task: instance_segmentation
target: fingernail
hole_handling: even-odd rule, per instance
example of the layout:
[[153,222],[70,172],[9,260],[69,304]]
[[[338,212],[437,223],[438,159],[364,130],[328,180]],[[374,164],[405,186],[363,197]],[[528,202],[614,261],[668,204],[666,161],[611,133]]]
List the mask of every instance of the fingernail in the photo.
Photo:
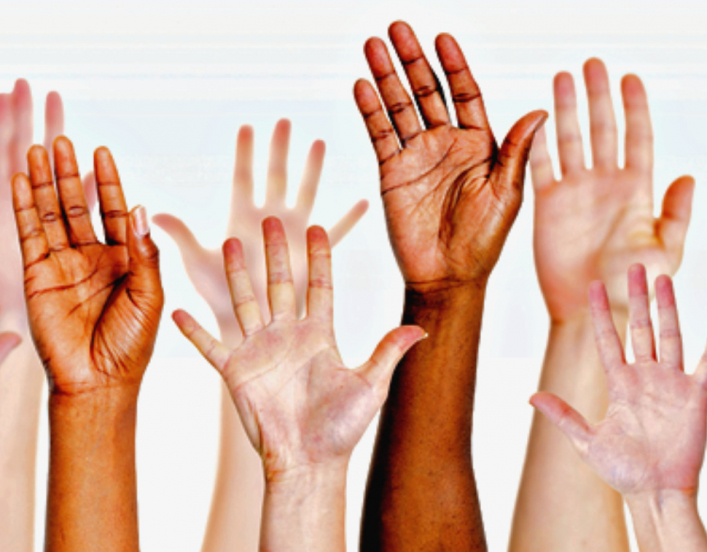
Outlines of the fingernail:
[[134,224],[135,231],[139,237],[145,237],[149,232],[149,228],[146,210],[145,207],[140,205],[135,208],[133,212],[133,216]]

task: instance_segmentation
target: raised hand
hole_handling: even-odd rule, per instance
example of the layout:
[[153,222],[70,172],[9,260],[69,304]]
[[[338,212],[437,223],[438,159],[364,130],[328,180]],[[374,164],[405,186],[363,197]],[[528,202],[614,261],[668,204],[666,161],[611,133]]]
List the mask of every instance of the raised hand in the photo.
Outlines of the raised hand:
[[163,302],[158,263],[158,251],[150,237],[144,208],[138,207],[128,214],[117,170],[110,153],[105,147],[97,149],[93,158],[105,235],[105,244],[99,241],[93,230],[72,144],[63,136],[54,141],[55,177],[46,150],[40,146],[33,146],[28,153],[29,177],[19,172],[13,179],[13,200],[25,271],[24,285],[30,326],[38,352],[46,368],[52,394],[65,395],[85,394],[106,388],[137,389],[152,352]]
[[266,323],[252,289],[245,262],[242,243],[236,239],[228,239],[223,246],[225,267],[235,312],[245,337],[241,346],[230,349],[213,338],[184,311],[174,312],[174,320],[184,334],[222,375],[230,391],[251,442],[262,457],[267,482],[281,481],[302,471],[346,464],[353,448],[385,399],[391,375],[398,360],[424,333],[419,327],[401,327],[390,332],[381,342],[369,361],[357,369],[348,369],[342,363],[334,338],[332,323],[332,289],[329,241],[321,227],[311,227],[307,232],[309,275],[306,317],[298,319],[285,230],[279,219],[269,218],[262,222],[267,263],[268,297],[271,311],[270,322]]
[[593,283],[590,289],[590,304],[599,354],[605,370],[610,403],[606,418],[598,424],[591,425],[560,398],[548,393],[537,393],[530,401],[565,433],[581,456],[606,482],[625,496],[650,491],[671,490],[691,494],[696,493],[699,473],[703,460],[707,433],[707,355],[702,359],[694,375],[684,373],[681,339],[671,278],[663,275],[655,280],[660,326],[660,357],[656,352],[649,307],[649,299],[645,268],[641,265],[633,265],[629,272],[629,301],[631,334],[635,358],[635,363],[627,363],[611,317],[609,299],[602,283]]
[[[18,79],[11,93],[0,94],[0,237],[0,258],[4,259],[0,266],[0,286],[4,291],[0,298],[0,311],[16,320],[22,320],[22,324],[15,323],[18,329],[23,329],[26,312],[20,275],[22,271],[21,254],[17,242],[12,208],[11,179],[14,174],[26,171],[26,154],[32,143],[33,135],[33,107],[30,87],[25,79]],[[47,150],[51,150],[53,140],[64,132],[64,116],[62,100],[58,93],[51,92],[47,95],[45,107],[45,128],[44,145]],[[88,173],[84,179],[89,205],[95,203],[95,190],[92,173]]]
[[546,116],[542,111],[532,112],[517,122],[509,132],[499,151],[487,119],[480,91],[455,40],[448,34],[438,35],[436,42],[437,54],[445,72],[459,125],[454,127],[447,109],[441,84],[432,70],[411,28],[403,22],[395,22],[389,28],[390,38],[407,75],[422,121],[418,117],[415,106],[400,81],[383,40],[370,38],[365,45],[365,54],[387,113],[383,109],[372,85],[364,80],[357,81],[354,91],[356,102],[365,122],[380,165],[381,189],[392,245],[407,285],[424,288],[485,281],[498,258],[506,236],[521,204],[525,164],[534,132],[540,127]]
[[[325,150],[324,141],[314,141],[308,157],[295,206],[289,209],[286,205],[287,179],[287,161],[291,126],[289,120],[283,119],[277,123],[272,136],[265,203],[261,208],[255,205],[253,199],[253,129],[249,126],[241,127],[238,134],[230,215],[225,237],[237,236],[242,240],[245,256],[252,271],[255,293],[263,310],[267,304],[263,273],[264,262],[260,223],[268,216],[276,216],[282,220],[292,249],[293,276],[297,293],[298,305],[302,306],[306,284],[305,233],[314,203],[323,163]],[[182,220],[171,215],[159,214],[154,217],[154,222],[168,233],[179,247],[190,280],[212,309],[222,330],[233,325],[233,313],[228,300],[229,294],[223,267],[223,259],[220,249],[204,249]],[[333,245],[346,235],[366,211],[368,202],[362,200],[352,207],[349,211],[329,232]]]
[[535,191],[535,220],[534,247],[538,277],[552,320],[563,321],[587,310],[586,290],[592,280],[600,279],[606,284],[613,309],[628,310],[623,278],[628,267],[637,262],[643,263],[652,277],[665,273],[674,275],[681,262],[685,237],[689,223],[694,181],[686,175],[674,181],[666,192],[660,217],[655,219],[653,212],[653,138],[647,96],[641,80],[636,75],[626,75],[621,83],[626,125],[624,167],[618,165],[618,139],[606,68],[599,59],[589,59],[584,66],[584,75],[589,103],[590,134],[593,157],[592,168],[586,166],[577,114],[575,87],[570,73],[560,73],[555,77],[554,88],[558,150],[562,176],[556,181],[544,132],[537,133],[530,156],[531,173]]

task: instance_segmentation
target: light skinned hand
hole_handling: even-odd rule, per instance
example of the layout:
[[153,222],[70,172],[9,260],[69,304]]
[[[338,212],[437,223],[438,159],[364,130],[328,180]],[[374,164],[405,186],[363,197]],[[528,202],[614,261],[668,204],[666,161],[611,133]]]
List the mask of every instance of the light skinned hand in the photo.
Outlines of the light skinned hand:
[[[4,290],[0,298],[0,311],[9,316],[25,321],[26,311],[21,276],[22,270],[21,253],[17,243],[12,206],[11,178],[15,173],[27,171],[26,154],[32,144],[33,138],[33,105],[30,87],[25,79],[17,79],[12,93],[0,93],[0,237],[0,257],[3,261],[0,265],[0,288]],[[64,113],[62,100],[58,92],[50,92],[47,96],[45,106],[45,134],[43,143],[46,149],[50,151],[54,139],[64,132]],[[87,173],[83,180],[89,206],[95,205],[95,185],[92,173]]]
[[384,42],[377,38],[368,39],[365,46],[365,54],[382,100],[382,105],[371,83],[360,79],[353,88],[356,102],[365,122],[379,162],[382,194],[392,246],[407,286],[421,289],[451,287],[470,282],[485,282],[498,257],[521,203],[525,166],[533,135],[548,115],[542,111],[529,112],[512,127],[499,150],[488,122],[480,91],[454,38],[445,33],[436,38],[437,55],[445,72],[456,114],[457,126],[453,123],[445,102],[444,93],[411,28],[404,22],[394,22],[389,29],[390,39],[404,68],[422,120],[397,74]]
[[[288,119],[281,119],[275,126],[271,140],[265,204],[260,208],[254,204],[253,160],[254,134],[251,126],[242,126],[238,133],[230,213],[226,234],[226,238],[238,236],[244,248],[245,257],[253,277],[254,292],[262,309],[266,312],[267,301],[265,288],[263,247],[261,228],[262,220],[268,216],[276,216],[283,222],[292,253],[293,273],[299,309],[301,313],[306,285],[305,238],[306,230],[316,196],[325,154],[324,141],[315,141],[309,152],[295,205],[291,209],[286,206],[287,182],[287,165],[291,127]],[[156,224],[168,233],[178,246],[189,277],[199,294],[207,301],[222,329],[234,324],[233,312],[230,307],[228,287],[223,268],[223,257],[220,249],[205,249],[183,221],[173,215],[159,214],[152,218]],[[362,199],[353,206],[329,232],[333,245],[339,242],[355,225],[367,210],[368,202]]]
[[629,316],[635,363],[625,361],[622,346],[612,320],[609,301],[604,285],[597,281],[591,285],[589,299],[598,350],[605,372],[610,402],[606,418],[596,425],[589,424],[582,416],[560,398],[548,393],[537,393],[530,402],[565,434],[583,459],[612,487],[627,497],[659,491],[676,491],[693,497],[696,493],[707,440],[707,355],[703,356],[694,374],[684,373],[682,344],[672,283],[668,276],[660,275],[655,282],[659,319],[659,356],[657,352],[649,307],[649,292],[644,265],[633,265],[629,271]]
[[538,278],[552,319],[560,322],[587,312],[586,290],[592,280],[601,280],[606,285],[613,308],[626,311],[628,307],[623,280],[628,267],[637,262],[645,264],[651,279],[660,274],[674,274],[680,265],[690,216],[694,185],[693,177],[685,176],[675,179],[666,192],[660,217],[654,218],[653,191],[653,135],[646,91],[640,79],[630,74],[623,77],[621,84],[626,130],[624,142],[625,162],[621,168],[618,161],[618,136],[606,68],[601,60],[594,58],[584,64],[584,78],[588,97],[592,166],[587,168],[577,113],[577,100],[572,76],[565,72],[557,74],[554,81],[556,126],[561,178],[555,179],[544,130],[537,132],[530,155],[531,174],[535,193],[535,217],[534,248]]
[[182,332],[220,373],[226,382],[250,440],[262,458],[267,482],[280,481],[306,470],[345,465],[354,447],[387,396],[388,386],[395,366],[404,353],[425,334],[418,326],[404,326],[391,331],[380,343],[368,362],[356,369],[348,369],[343,364],[336,345],[332,324],[332,288],[329,241],[322,227],[310,227],[307,232],[309,281],[306,316],[298,319],[285,230],[280,220],[270,216],[262,222],[267,264],[267,287],[271,321],[267,323],[253,292],[245,262],[242,243],[237,239],[228,239],[223,245],[224,263],[235,313],[244,335],[243,343],[231,350],[213,338],[184,311],[176,311],[173,317]]
[[13,179],[13,200],[24,265],[24,282],[30,328],[40,357],[46,369],[52,394],[72,395],[110,388],[137,389],[152,352],[163,302],[158,261],[158,251],[150,236],[144,207],[139,207],[128,213],[115,163],[107,147],[95,150],[94,165],[106,243],[99,242],[93,228],[72,144],[65,136],[54,140],[55,172],[53,176],[47,152],[42,146],[33,146],[28,153],[29,177],[19,172]]

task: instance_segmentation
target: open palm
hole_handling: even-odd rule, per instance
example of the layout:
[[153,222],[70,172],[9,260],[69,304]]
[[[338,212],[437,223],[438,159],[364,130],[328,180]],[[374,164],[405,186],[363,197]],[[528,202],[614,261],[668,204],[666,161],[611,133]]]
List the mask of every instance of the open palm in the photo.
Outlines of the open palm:
[[99,242],[93,230],[71,142],[62,136],[55,141],[54,148],[57,194],[47,152],[42,146],[33,146],[28,155],[30,175],[18,174],[13,181],[15,208],[25,267],[25,290],[30,326],[40,356],[46,367],[52,392],[67,393],[87,392],[101,387],[139,384],[153,346],[162,305],[162,292],[159,282],[156,247],[142,235],[142,244],[128,229],[128,214],[118,175],[110,153],[104,147],[95,151],[95,167],[106,239],[105,244]]
[[530,401],[565,433],[583,458],[606,482],[625,496],[647,491],[674,490],[690,493],[696,492],[707,439],[707,356],[703,357],[694,375],[688,375],[683,371],[682,346],[672,284],[668,276],[660,276],[655,283],[660,319],[660,360],[656,354],[649,307],[649,295],[645,269],[642,265],[634,265],[629,272],[629,294],[631,334],[636,360],[632,365],[624,360],[622,347],[611,318],[609,301],[604,286],[594,283],[589,294],[599,353],[605,369],[610,403],[606,418],[597,425],[589,425],[584,418],[556,396],[546,393],[537,393]]
[[694,180],[689,177],[680,177],[666,191],[661,218],[655,219],[653,212],[653,139],[646,92],[639,78],[634,75],[626,75],[621,84],[626,121],[625,166],[619,168],[617,133],[606,68],[599,59],[590,59],[585,63],[584,72],[589,102],[593,168],[586,168],[578,120],[575,89],[571,75],[562,72],[555,77],[554,88],[558,147],[562,178],[555,181],[544,131],[537,133],[530,156],[531,173],[535,191],[535,222],[534,245],[538,277],[552,318],[563,321],[577,312],[586,310],[586,290],[591,281],[599,279],[605,283],[614,308],[627,309],[623,280],[628,267],[638,262],[645,265],[651,278],[663,273],[674,274],[680,265],[689,220]]
[[[286,206],[287,180],[287,164],[291,126],[289,120],[283,119],[277,122],[272,137],[265,204],[261,207],[256,206],[253,199],[253,129],[247,125],[240,128],[238,135],[231,207],[226,237],[239,237],[243,245],[246,259],[253,275],[255,293],[262,307],[267,304],[264,282],[264,266],[261,221],[268,216],[276,216],[283,222],[293,254],[293,275],[297,292],[298,304],[302,306],[306,279],[305,233],[316,196],[324,159],[325,147],[322,141],[314,141],[307,160],[296,204],[292,209]],[[220,249],[207,249],[202,247],[183,221],[171,215],[159,214],[154,217],[155,223],[166,231],[178,245],[189,277],[199,293],[207,302],[214,313],[222,329],[233,322],[233,313],[230,307],[228,287],[223,268],[223,258]],[[343,238],[364,214],[368,203],[362,199],[330,230],[333,245]]]
[[383,41],[374,37],[366,43],[365,53],[388,116],[384,112],[372,85],[364,80],[357,81],[354,92],[358,106],[366,124],[380,164],[381,189],[391,241],[399,264],[407,284],[451,283],[486,279],[497,260],[504,241],[521,203],[524,168],[532,135],[545,118],[544,112],[534,112],[515,123],[499,151],[487,120],[479,89],[455,40],[449,35],[439,35],[436,43],[438,56],[446,74],[458,120],[458,127],[452,126],[441,88],[411,28],[405,23],[397,22],[390,26],[390,38],[403,65],[425,126],[423,129],[412,101],[399,79]]
[[267,264],[268,295],[271,309],[271,322],[265,324],[251,286],[240,240],[230,239],[224,245],[224,262],[233,299],[234,309],[245,338],[239,347],[229,349],[210,336],[185,312],[177,311],[173,317],[181,330],[222,375],[230,391],[251,442],[263,459],[267,479],[272,480],[315,464],[347,462],[351,452],[385,399],[391,375],[398,360],[424,334],[420,328],[413,326],[398,328],[384,338],[369,361],[354,371],[343,365],[335,343],[332,325],[332,292],[329,242],[325,232],[319,227],[311,227],[307,233],[309,276],[306,316],[301,320],[297,317],[287,243],[282,223],[277,218],[267,218],[263,224]]

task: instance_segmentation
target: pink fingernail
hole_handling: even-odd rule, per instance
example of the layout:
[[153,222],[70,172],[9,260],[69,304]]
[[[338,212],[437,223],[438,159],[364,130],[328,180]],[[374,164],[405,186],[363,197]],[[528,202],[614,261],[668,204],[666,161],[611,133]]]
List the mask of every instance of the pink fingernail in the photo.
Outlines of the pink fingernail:
[[135,230],[138,236],[142,237],[146,236],[149,232],[149,228],[146,210],[145,207],[140,205],[135,208],[133,213],[134,215],[134,224]]

